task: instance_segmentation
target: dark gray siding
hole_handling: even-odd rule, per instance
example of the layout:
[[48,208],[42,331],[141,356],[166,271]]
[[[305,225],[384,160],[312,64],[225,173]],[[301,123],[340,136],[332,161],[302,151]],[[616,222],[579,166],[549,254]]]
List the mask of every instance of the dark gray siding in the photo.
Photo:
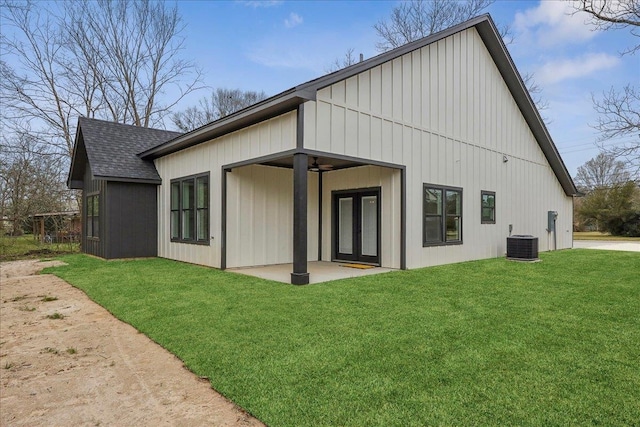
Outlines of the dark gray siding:
[[[117,182],[92,179],[89,164],[87,163],[83,181],[82,226],[82,252],[107,259],[145,257],[157,256],[157,186],[153,184],[141,184],[126,182]],[[87,197],[94,194],[99,194],[99,229],[97,238],[87,236]]]
[[105,214],[105,221],[106,251],[104,257],[108,259],[117,258],[152,257],[157,256],[157,186],[153,184],[140,184],[108,181],[106,187],[105,204],[103,210]]
[[[105,258],[106,250],[105,227],[105,222],[104,215],[106,182],[102,180],[93,180],[89,164],[86,163],[83,185],[82,214],[82,251],[85,253]],[[100,193],[99,202],[99,238],[87,237],[87,196]]]

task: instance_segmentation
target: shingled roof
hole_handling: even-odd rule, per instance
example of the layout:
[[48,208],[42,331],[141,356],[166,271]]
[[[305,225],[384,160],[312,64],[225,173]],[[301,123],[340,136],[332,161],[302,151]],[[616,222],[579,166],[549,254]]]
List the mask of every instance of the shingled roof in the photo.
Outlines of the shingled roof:
[[78,127],[68,182],[69,188],[83,188],[81,183],[84,178],[85,162],[89,163],[93,178],[111,181],[139,182],[144,183],[161,183],[161,179],[154,165],[153,161],[140,159],[137,154],[181,135],[182,133],[122,124],[95,119],[80,117],[78,123]]

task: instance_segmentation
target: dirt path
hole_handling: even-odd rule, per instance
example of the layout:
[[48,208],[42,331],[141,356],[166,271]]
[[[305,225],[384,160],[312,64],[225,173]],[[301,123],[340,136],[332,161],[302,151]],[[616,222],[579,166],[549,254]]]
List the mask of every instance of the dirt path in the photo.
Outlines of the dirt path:
[[246,414],[211,388],[208,381],[200,379],[183,367],[181,361],[130,326],[116,319],[103,308],[89,300],[85,294],[53,275],[32,275],[55,262],[18,261],[0,264],[0,426],[82,425],[87,426],[135,425],[172,426],[262,426],[260,422]]

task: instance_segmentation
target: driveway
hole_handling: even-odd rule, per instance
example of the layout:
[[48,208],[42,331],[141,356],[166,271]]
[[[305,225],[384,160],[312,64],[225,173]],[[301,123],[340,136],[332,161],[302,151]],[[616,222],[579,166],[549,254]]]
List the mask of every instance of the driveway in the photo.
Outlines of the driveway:
[[53,275],[33,275],[39,270],[56,262],[18,261],[0,264],[0,426],[7,426],[189,426],[263,426],[260,422],[214,391],[206,378],[199,378],[185,368],[180,360],[129,325],[118,320],[103,308],[90,300],[84,293]]
[[636,242],[624,241],[607,241],[585,240],[573,240],[573,248],[597,249],[602,250],[612,250],[623,251],[640,252],[640,241]]

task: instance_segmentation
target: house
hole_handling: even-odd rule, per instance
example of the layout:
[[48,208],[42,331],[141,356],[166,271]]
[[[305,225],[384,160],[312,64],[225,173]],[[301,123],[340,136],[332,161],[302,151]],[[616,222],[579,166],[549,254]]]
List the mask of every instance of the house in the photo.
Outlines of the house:
[[[170,134],[81,119],[70,177],[72,187],[85,189],[87,196],[108,197],[112,185],[146,194],[144,202],[136,197],[128,199],[137,206],[118,206],[129,211],[122,221],[108,225],[97,241],[119,234],[119,245],[130,245],[132,222],[147,221],[156,239],[133,244],[162,257],[221,268],[292,263],[291,283],[309,283],[307,262],[341,260],[401,269],[504,256],[509,234],[524,234],[538,237],[540,251],[572,247],[572,196],[578,192],[489,15],[485,15],[298,86],[193,131],[172,138]],[[115,213],[108,198],[99,209],[107,218]],[[89,231],[92,217],[90,209],[84,213]],[[101,147],[109,156],[91,155]],[[95,126],[89,143],[86,131]],[[127,162],[120,164],[117,156],[126,156]],[[125,142],[134,138],[140,146]]]

